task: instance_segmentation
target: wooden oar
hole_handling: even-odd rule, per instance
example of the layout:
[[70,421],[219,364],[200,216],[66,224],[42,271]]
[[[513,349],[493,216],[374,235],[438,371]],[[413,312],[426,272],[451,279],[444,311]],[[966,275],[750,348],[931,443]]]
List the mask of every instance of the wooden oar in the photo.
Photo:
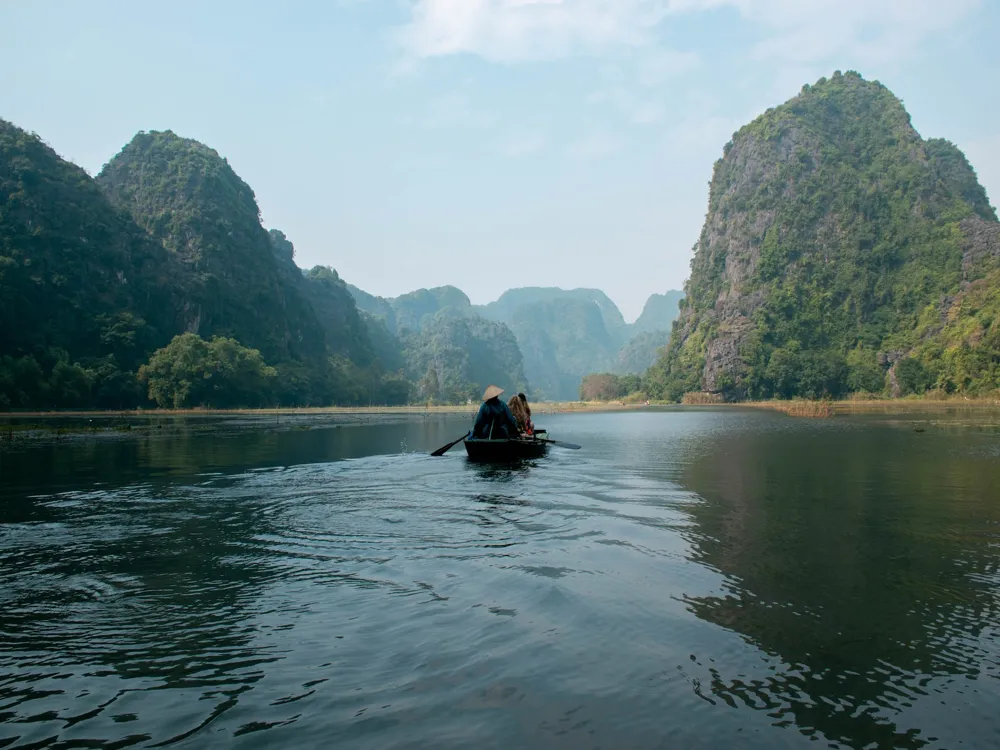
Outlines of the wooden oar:
[[468,437],[469,433],[464,433],[461,437],[454,441],[438,449],[429,455],[436,457],[439,457],[445,454],[449,450],[460,442]]
[[536,437],[535,439],[539,440],[539,441],[552,444],[558,447],[561,447],[573,450],[580,450],[582,446],[575,444],[562,441],[558,441],[544,438],[540,438]]

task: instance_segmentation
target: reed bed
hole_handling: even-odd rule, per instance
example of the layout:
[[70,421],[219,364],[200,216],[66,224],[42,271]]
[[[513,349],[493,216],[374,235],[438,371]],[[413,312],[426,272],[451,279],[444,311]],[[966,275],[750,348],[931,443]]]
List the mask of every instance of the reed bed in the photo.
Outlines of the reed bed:
[[690,392],[684,394],[682,398],[682,404],[689,405],[711,405],[724,403],[723,397],[719,394],[715,394],[706,392]]

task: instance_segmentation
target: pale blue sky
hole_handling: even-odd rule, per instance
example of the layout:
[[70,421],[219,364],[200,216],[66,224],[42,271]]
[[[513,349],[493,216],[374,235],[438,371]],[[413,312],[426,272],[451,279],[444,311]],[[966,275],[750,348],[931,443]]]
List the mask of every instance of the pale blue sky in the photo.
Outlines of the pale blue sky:
[[0,0],[0,116],[39,134],[62,155],[94,173],[138,131],[170,129],[216,148],[255,190],[267,227],[279,227],[295,243],[299,265],[329,264],[358,286],[388,297],[423,286],[455,284],[479,304],[496,298],[506,287],[528,285],[601,287],[634,319],[649,294],[682,286],[704,215],[712,166],[732,132],[768,107],[794,96],[803,84],[842,68],[882,81],[903,99],[924,137],[949,137],[966,151],[996,205],[1000,198],[1000,3],[994,0],[343,0],[327,2],[175,2]]

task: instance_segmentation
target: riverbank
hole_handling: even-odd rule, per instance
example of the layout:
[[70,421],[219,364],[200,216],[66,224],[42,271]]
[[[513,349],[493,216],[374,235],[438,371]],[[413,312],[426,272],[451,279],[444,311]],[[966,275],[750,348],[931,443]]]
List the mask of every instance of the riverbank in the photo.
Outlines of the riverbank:
[[[431,405],[346,407],[337,406],[323,407],[312,407],[225,409],[194,408],[188,409],[146,409],[106,411],[86,410],[0,412],[0,425],[12,420],[34,418],[67,418],[158,417],[203,416],[207,417],[243,415],[262,416],[333,415],[345,415],[464,414],[474,414],[479,410],[480,403],[460,405]],[[533,412],[537,414],[582,411],[612,411],[639,408],[638,404],[625,405],[614,402],[540,402],[531,404]]]
[[720,406],[768,409],[782,412],[791,416],[809,418],[828,418],[840,415],[879,414],[885,415],[951,413],[963,411],[993,413],[1000,415],[1000,399],[986,399],[951,398],[943,399],[902,398],[898,399],[878,399],[808,400],[804,399],[702,404],[706,406]]
[[[472,420],[480,405],[476,403],[456,406],[414,406],[328,407],[276,409],[208,409],[101,411],[16,412],[0,414],[0,448],[29,441],[92,438],[122,438],[206,432],[224,434],[249,430],[284,431],[399,423],[404,421],[438,419]],[[638,408],[614,403],[584,402],[533,403],[534,416],[559,413],[619,411]]]

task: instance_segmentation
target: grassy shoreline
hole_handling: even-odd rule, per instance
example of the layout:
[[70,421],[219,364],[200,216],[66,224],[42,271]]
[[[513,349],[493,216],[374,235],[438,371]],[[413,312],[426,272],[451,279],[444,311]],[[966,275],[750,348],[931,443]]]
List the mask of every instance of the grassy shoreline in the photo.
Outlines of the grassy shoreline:
[[[137,410],[115,411],[48,411],[0,413],[0,448],[28,441],[96,437],[136,438],[192,432],[228,433],[251,430],[264,431],[305,430],[319,428],[335,428],[394,423],[414,418],[465,418],[471,420],[479,407],[479,403],[470,405],[430,406],[313,407],[309,408]],[[652,407],[769,409],[800,418],[830,418],[836,416],[867,414],[895,415],[958,412],[977,412],[1000,415],[1000,398],[952,398],[854,399],[833,401],[793,400],[726,403],[702,400],[680,404],[653,401]],[[534,417],[550,414],[616,412],[635,411],[648,408],[644,403],[598,402],[576,402],[533,403]]]
[[[321,407],[296,407],[213,409],[203,408],[179,409],[93,410],[35,411],[0,412],[0,421],[15,419],[38,418],[93,418],[138,417],[146,418],[200,416],[246,416],[347,415],[397,415],[418,414],[431,415],[474,414],[478,411],[480,403],[469,405],[415,406]],[[625,406],[615,402],[544,402],[531,404],[534,414],[549,414],[570,412],[615,411],[639,408],[637,404]]]
[[[476,403],[456,406],[340,407],[245,409],[207,409],[95,411],[84,410],[13,412],[0,412],[0,449],[42,441],[74,439],[135,439],[195,433],[227,434],[249,431],[279,431],[383,425],[418,419],[462,419],[472,421],[480,405]],[[614,403],[559,402],[533,404],[535,419],[540,415],[577,412],[621,411],[629,407]]]
[[1000,411],[1000,400],[994,397],[971,399],[963,397],[944,398],[857,399],[827,400],[808,400],[804,399],[753,401],[748,402],[688,404],[690,406],[715,406],[769,409],[782,412],[791,416],[811,418],[827,418],[840,415],[863,414],[937,413],[949,411]]
[[[328,407],[296,407],[213,409],[204,408],[176,409],[22,411],[0,412],[0,423],[29,419],[99,419],[250,416],[255,417],[336,416],[475,415],[480,405],[476,403],[471,405]],[[689,401],[682,403],[655,401],[649,404],[654,407],[723,407],[766,408],[795,414],[828,411],[832,414],[842,414],[871,412],[930,411],[945,409],[1000,409],[1000,397],[980,398],[951,397],[947,398],[928,398],[812,400],[804,399],[731,402],[713,401]],[[569,402],[538,402],[531,405],[534,414],[631,411],[648,408],[644,403],[631,403],[595,401],[573,401]]]

